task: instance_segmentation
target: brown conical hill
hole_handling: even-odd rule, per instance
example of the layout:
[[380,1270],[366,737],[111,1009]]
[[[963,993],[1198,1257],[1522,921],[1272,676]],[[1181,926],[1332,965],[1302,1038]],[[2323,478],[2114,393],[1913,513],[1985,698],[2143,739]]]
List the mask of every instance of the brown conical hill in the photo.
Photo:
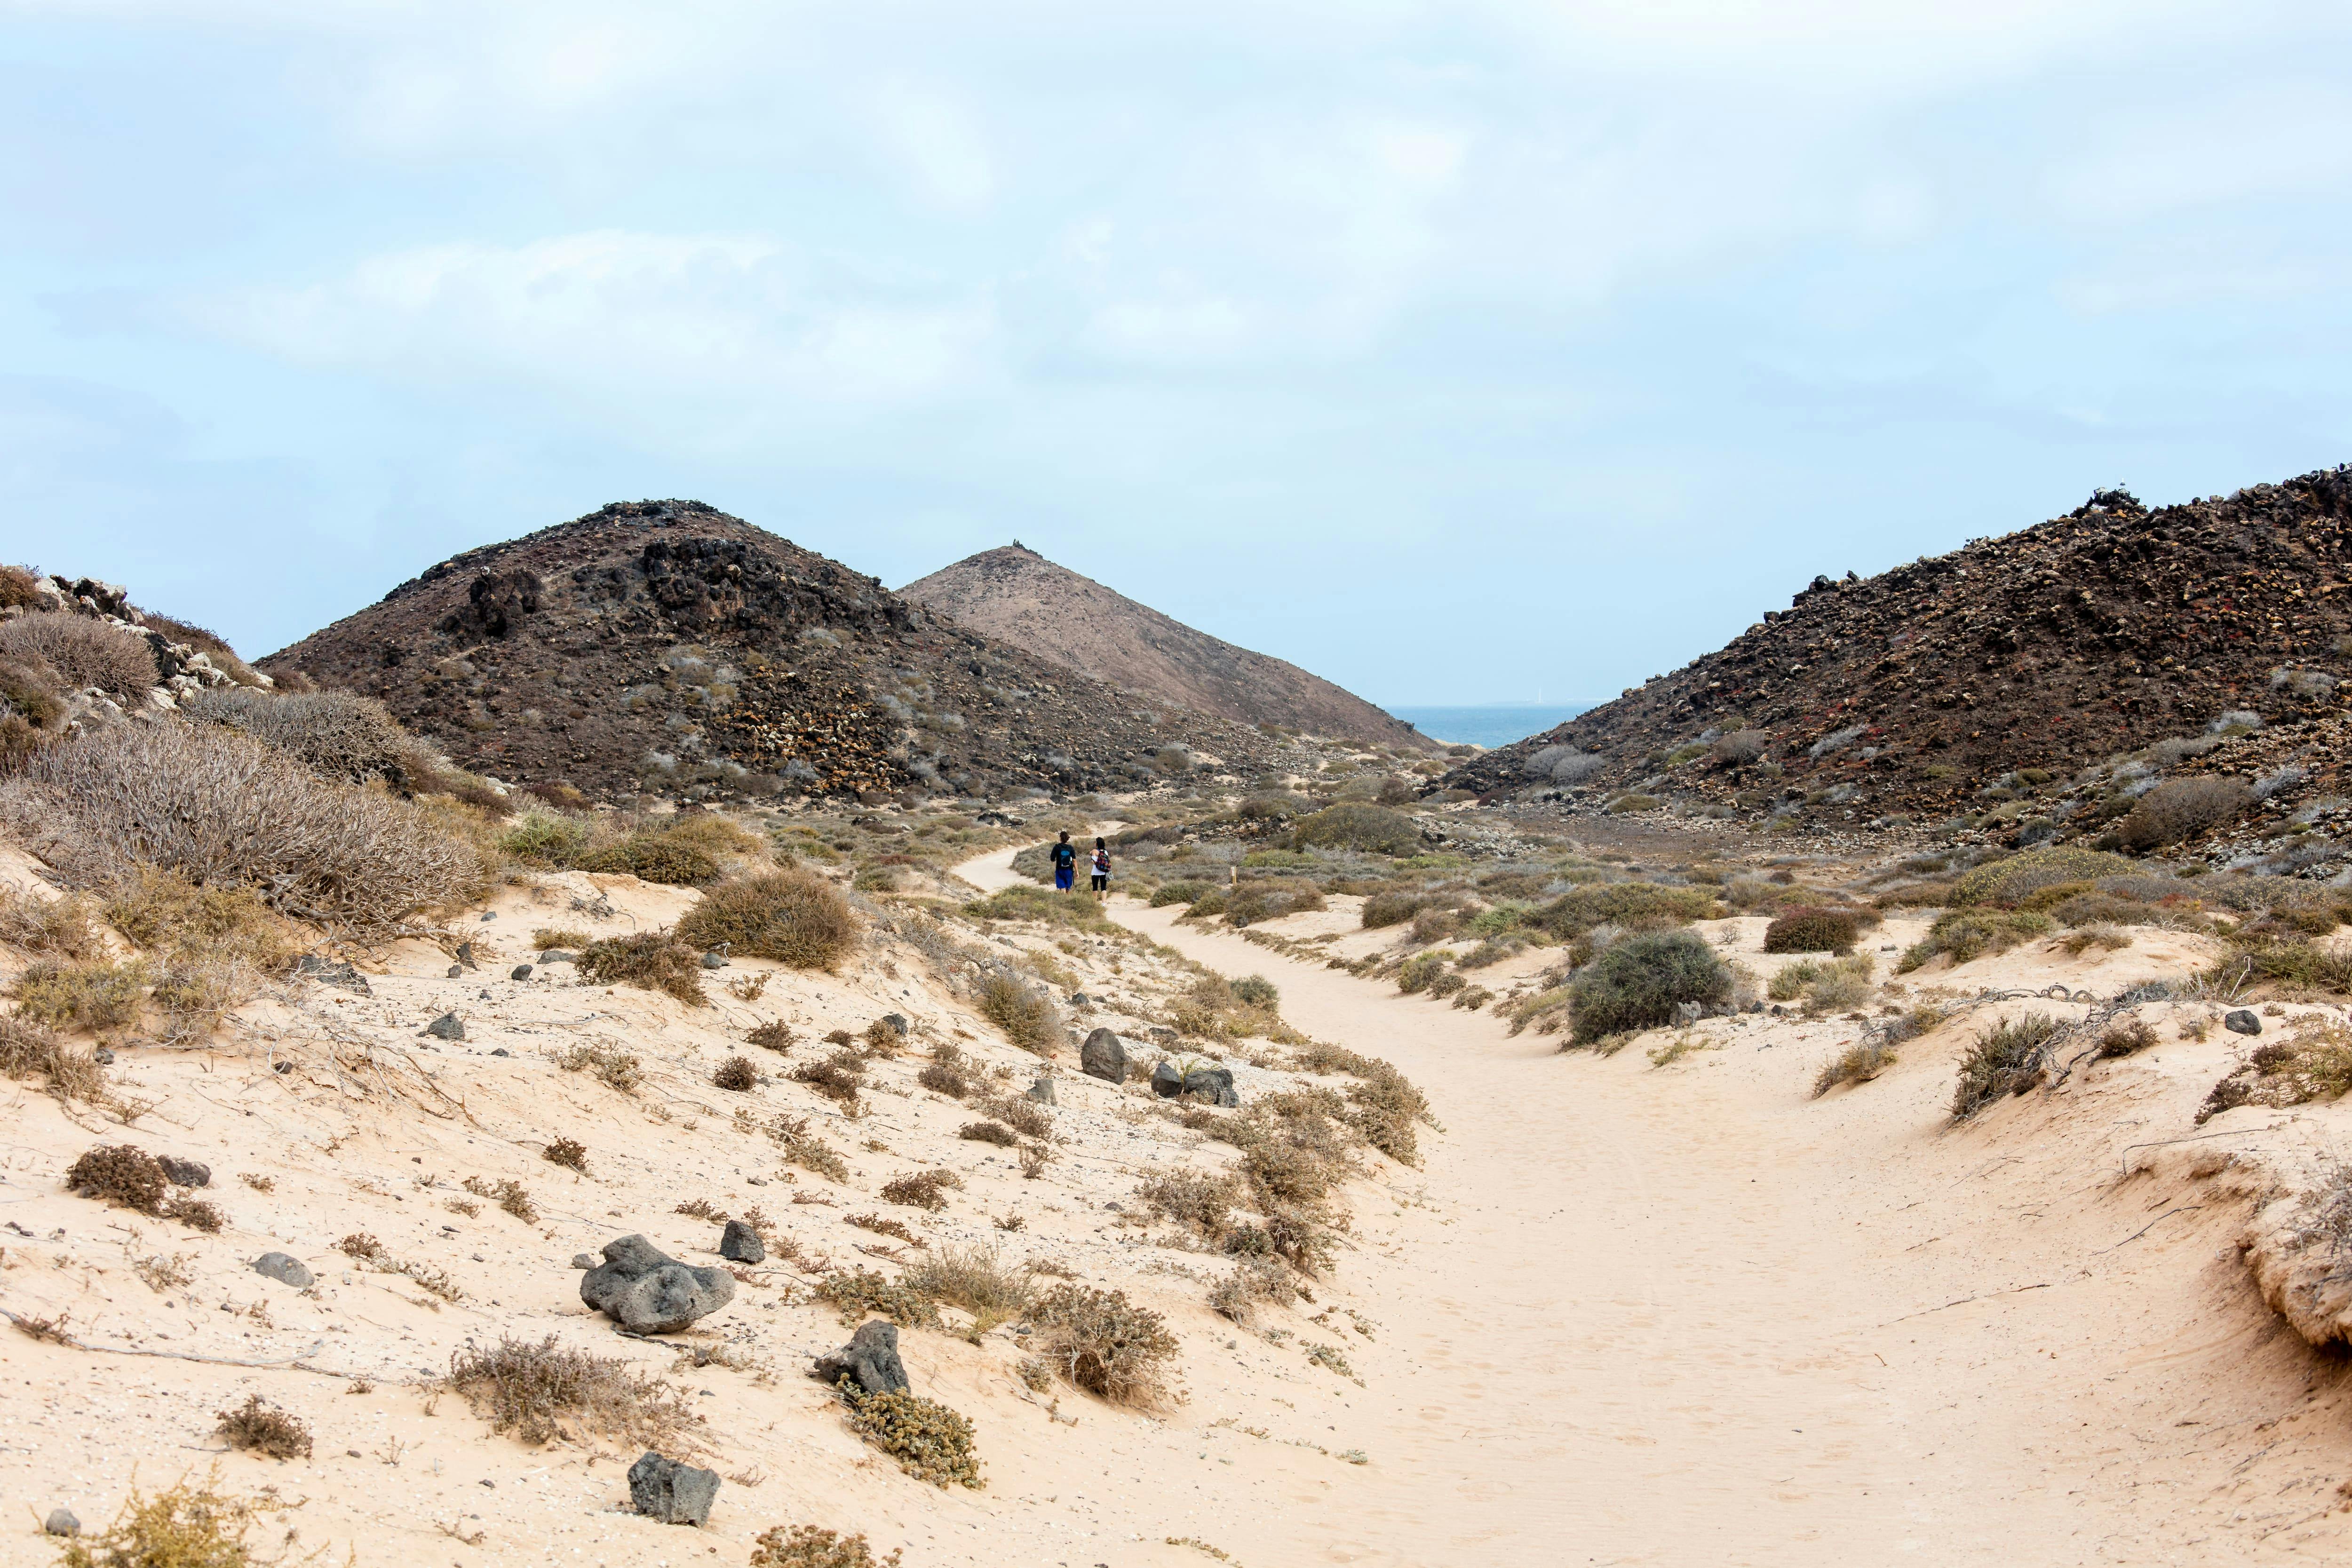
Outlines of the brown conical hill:
[[2122,752],[2255,723],[2311,724],[2351,698],[2352,575],[2352,470],[2340,468],[2153,511],[2123,490],[2101,491],[2068,515],[1864,579],[1821,577],[1728,645],[1543,734],[1479,756],[1436,784],[1495,797],[1535,795],[1633,810],[1683,807],[1834,823],[1983,815],[2012,822],[2021,834],[2078,831],[2115,802],[2063,799],[2076,771]]
[[1223,719],[1138,698],[941,617],[834,562],[698,501],[624,502],[519,539],[465,552],[392,590],[383,599],[261,661],[267,670],[379,696],[404,724],[440,744],[458,764],[518,783],[567,783],[593,796],[799,790],[834,795],[916,789],[980,794],[1018,785],[1077,791],[1129,786],[1154,778],[1154,755],[1180,746],[1249,769],[1265,761],[1265,737]]
[[1368,743],[1426,747],[1426,738],[1370,703],[1286,661],[1237,647],[1187,626],[1016,543],[970,556],[902,588],[901,594],[991,637],[1014,645],[1116,686],[1244,723],[1268,724]]

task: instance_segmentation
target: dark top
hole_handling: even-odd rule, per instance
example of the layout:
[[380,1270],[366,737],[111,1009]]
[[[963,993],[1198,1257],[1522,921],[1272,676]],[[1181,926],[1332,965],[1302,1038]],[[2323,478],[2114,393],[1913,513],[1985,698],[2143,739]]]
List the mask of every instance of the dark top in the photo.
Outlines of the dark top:
[[1052,851],[1052,862],[1056,870],[1074,868],[1076,853],[1075,847],[1063,842],[1055,846]]

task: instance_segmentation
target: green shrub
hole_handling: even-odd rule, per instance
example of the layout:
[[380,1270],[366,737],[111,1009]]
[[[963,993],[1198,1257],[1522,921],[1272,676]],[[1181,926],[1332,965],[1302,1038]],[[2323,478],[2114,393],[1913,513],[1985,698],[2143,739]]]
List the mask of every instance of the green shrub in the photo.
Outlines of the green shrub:
[[997,971],[985,974],[978,984],[975,1000],[979,1012],[1000,1028],[1011,1043],[1040,1054],[1048,1054],[1061,1037],[1061,1026],[1046,994],[1008,972]]
[[1818,1099],[1840,1085],[1870,1081],[1895,1064],[1897,1056],[1890,1045],[1874,1041],[1866,1041],[1850,1047],[1826,1065],[1817,1077],[1812,1089],[1812,1096]]
[[1397,982],[1400,992],[1410,994],[1428,990],[1446,969],[1446,955],[1434,952],[1423,952],[1406,960],[1397,972]]
[[583,855],[576,864],[578,868],[597,873],[632,875],[645,881],[667,885],[701,886],[718,879],[720,868],[715,858],[701,849],[659,834],[638,834]]
[[1191,904],[1212,889],[1209,884],[1191,881],[1175,881],[1163,884],[1153,890],[1149,900],[1150,907],[1159,908],[1175,904]]
[[1420,829],[1411,817],[1380,805],[1343,801],[1299,819],[1291,830],[1291,847],[1302,848],[1348,849],[1369,853],[1407,856],[1420,847]]
[[72,963],[37,959],[18,974],[10,990],[20,1016],[52,1028],[113,1031],[134,1024],[157,976],[152,965],[138,958],[122,961],[96,959]]
[[1819,908],[1799,908],[1780,915],[1768,924],[1762,948],[1766,952],[1844,952],[1851,950],[1859,938],[1861,922],[1855,914],[1847,910]]
[[2137,875],[2143,868],[2127,858],[2073,846],[2055,846],[2034,849],[1978,867],[1961,876],[1949,895],[1953,905],[2017,905],[2037,891],[2066,883],[2087,883],[2105,877]]
[[1604,923],[1633,928],[1686,924],[1692,921],[1712,918],[1720,912],[1711,889],[1631,881],[1594,884],[1572,889],[1535,913],[1532,922],[1559,939],[1569,939]]
[[2276,982],[2291,988],[2352,994],[2352,954],[2335,952],[2302,939],[2276,940],[2255,935],[2231,943],[2234,950],[2207,972],[2209,978],[2228,985],[2242,984],[2256,981]]
[[572,867],[589,856],[598,836],[592,822],[543,807],[530,807],[512,822],[497,841],[501,853],[530,865],[561,868]]
[[1276,1007],[1279,1002],[1279,989],[1263,975],[1252,974],[1231,981],[1230,990],[1236,1002],[1248,1006]]
[[846,1374],[835,1385],[849,1410],[849,1426],[868,1442],[892,1458],[908,1475],[944,1489],[953,1482],[976,1490],[985,1488],[974,1447],[974,1429],[969,1419],[948,1406],[903,1390],[869,1394]]
[[856,947],[857,921],[845,898],[830,881],[814,873],[795,868],[725,880],[708,889],[698,903],[677,921],[679,938],[707,951],[727,943],[732,955],[763,957],[798,968],[830,971]]
[[1730,971],[1706,942],[1685,931],[1632,935],[1606,949],[1580,973],[1570,985],[1574,1042],[1588,1045],[1609,1035],[1659,1026],[1673,1021],[1675,1007],[1685,1003],[1720,1004],[1729,999],[1734,983]]
[[1898,973],[1913,972],[1937,955],[1948,953],[1956,966],[1987,954],[2004,952],[2023,942],[2050,932],[2054,927],[2048,916],[2028,911],[1977,909],[1951,910],[1935,921],[1927,936],[1906,951],[1897,965]]
[[971,918],[1006,921],[1032,921],[1106,933],[1117,929],[1092,898],[1062,894],[1042,888],[1018,885],[1003,889],[986,899],[966,903],[962,911]]
[[2144,852],[2187,839],[2231,819],[2255,801],[2252,786],[2243,779],[2220,775],[2207,775],[2165,782],[2141,797],[2114,829],[2116,841],[2126,848]]
[[1979,1034],[1960,1067],[1952,1111],[1953,1121],[1962,1121],[2005,1094],[2023,1094],[2041,1079],[2048,1045],[2062,1031],[2059,1022],[2047,1014],[2034,1012],[2004,1021]]
[[900,1568],[903,1550],[895,1548],[885,1557],[876,1558],[864,1533],[844,1536],[829,1529],[811,1525],[774,1526],[757,1537],[748,1568]]
[[940,1329],[942,1325],[934,1300],[900,1280],[894,1280],[877,1271],[862,1268],[825,1275],[814,1289],[814,1297],[838,1309],[844,1327],[874,1314],[886,1317],[902,1328]]
[[1857,1008],[1869,999],[1874,964],[1869,954],[1856,954],[1820,961],[1806,959],[1784,966],[1773,975],[1767,994],[1779,1002],[1802,997],[1808,1013],[1818,1014]]

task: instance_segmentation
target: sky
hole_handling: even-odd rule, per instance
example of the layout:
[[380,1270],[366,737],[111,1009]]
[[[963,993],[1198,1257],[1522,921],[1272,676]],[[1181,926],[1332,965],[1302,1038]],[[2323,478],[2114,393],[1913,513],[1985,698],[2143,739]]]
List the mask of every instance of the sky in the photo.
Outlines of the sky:
[[0,556],[126,584],[142,605],[215,627],[250,656],[285,646],[454,552],[640,497],[698,498],[897,585],[1012,539],[1183,620],[1396,705],[1604,698],[1719,646],[1821,574],[1864,574],[2068,510],[2102,485],[2177,501],[2352,460],[2352,10],[2338,0],[1189,0],[1185,5],[682,0],[0,0]]

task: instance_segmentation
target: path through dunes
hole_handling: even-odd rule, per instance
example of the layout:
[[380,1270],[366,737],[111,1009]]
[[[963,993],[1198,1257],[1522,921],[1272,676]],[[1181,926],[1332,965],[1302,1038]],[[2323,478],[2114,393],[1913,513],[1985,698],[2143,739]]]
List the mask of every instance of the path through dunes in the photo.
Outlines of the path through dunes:
[[[1447,1131],[1427,1139],[1419,1206],[1359,1201],[1358,1250],[1339,1269],[1410,1367],[1369,1377],[1372,1461],[1321,1507],[1256,1524],[1227,1543],[1245,1563],[2202,1563],[2325,1557],[2347,1534],[2335,1485],[2352,1470],[2339,1379],[2263,1308],[2231,1249],[2244,1207],[2155,1175],[2123,1177],[2115,1152],[2160,1118],[2144,1092],[2015,1102],[1959,1131],[1946,1128],[1952,1048],[1921,1051],[1863,1090],[1812,1101],[1807,1092],[1830,1041],[1754,1026],[1724,1048],[1655,1070],[1636,1049],[1602,1060],[1467,1014],[1174,921],[1179,911],[1114,900],[1114,918],[1227,974],[1264,973],[1282,986],[1284,1015],[1306,1033],[1392,1060],[1425,1090]],[[986,888],[1014,880],[1002,856],[961,871]]]

